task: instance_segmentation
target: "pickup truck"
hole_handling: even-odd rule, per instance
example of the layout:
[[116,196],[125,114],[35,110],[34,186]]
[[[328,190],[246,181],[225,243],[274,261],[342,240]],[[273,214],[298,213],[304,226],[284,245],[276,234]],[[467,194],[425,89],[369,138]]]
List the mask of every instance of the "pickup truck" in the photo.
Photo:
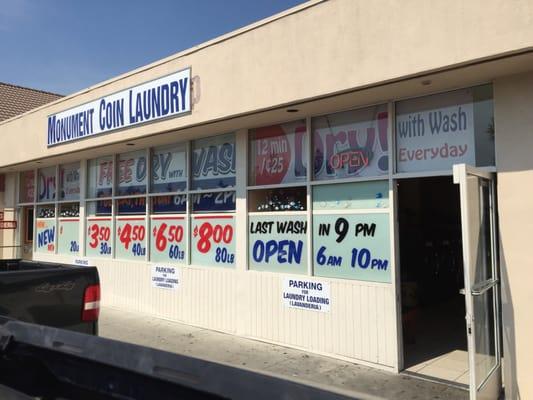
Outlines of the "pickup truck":
[[378,400],[372,396],[352,393],[348,395],[292,379],[195,358],[90,335],[16,321],[0,317],[0,399],[19,400],[37,399],[56,400],[121,400],[154,399],[160,400],[189,399],[207,400],[224,399],[245,400],[249,399],[260,400],[282,399],[289,400],[347,400],[351,399]]
[[100,292],[99,277],[96,267],[90,267],[33,261],[17,260],[0,260],[0,315],[25,322],[65,329],[93,335],[97,335],[99,310]]

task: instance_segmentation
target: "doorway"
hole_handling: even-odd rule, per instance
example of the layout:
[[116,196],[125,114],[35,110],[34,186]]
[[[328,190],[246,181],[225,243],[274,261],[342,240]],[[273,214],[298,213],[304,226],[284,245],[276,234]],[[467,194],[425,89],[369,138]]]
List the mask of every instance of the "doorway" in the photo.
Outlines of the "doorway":
[[34,207],[22,207],[22,223],[23,221],[21,232],[21,258],[27,260],[32,260],[33,256],[33,242],[34,220]]
[[465,299],[461,292],[464,286],[460,198],[458,185],[454,184],[451,176],[398,180],[398,204],[403,336],[404,364],[405,372],[412,374],[458,385],[467,388],[469,383],[468,345],[467,341],[465,317]]

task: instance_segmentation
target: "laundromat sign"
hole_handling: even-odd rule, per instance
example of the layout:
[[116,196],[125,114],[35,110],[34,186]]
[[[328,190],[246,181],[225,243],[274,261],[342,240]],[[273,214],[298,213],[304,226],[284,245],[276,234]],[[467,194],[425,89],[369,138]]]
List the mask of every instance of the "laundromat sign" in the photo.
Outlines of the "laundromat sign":
[[161,119],[180,115],[191,111],[191,69],[188,68],[149,82],[136,86],[53,115],[48,116],[47,143],[48,147],[57,145],[108,132],[115,130]]

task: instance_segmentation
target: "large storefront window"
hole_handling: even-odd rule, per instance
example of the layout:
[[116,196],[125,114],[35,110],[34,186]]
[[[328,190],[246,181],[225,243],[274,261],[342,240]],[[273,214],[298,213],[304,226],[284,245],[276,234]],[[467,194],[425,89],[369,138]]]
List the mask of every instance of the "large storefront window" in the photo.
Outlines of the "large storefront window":
[[484,85],[450,92],[403,101],[396,103],[396,144],[397,172],[443,171],[452,169],[453,164],[464,163],[475,166],[491,166],[495,165],[494,124],[492,90],[492,85]]
[[387,138],[388,126],[388,120],[387,105],[379,105],[371,107],[312,118],[314,180],[323,180],[360,177],[370,177],[389,174],[389,147]]
[[[239,171],[247,177],[246,199],[248,218],[248,268],[255,270],[390,283],[391,207],[389,203],[390,179],[395,177],[390,162],[390,151],[396,154],[396,172],[450,171],[453,164],[463,162],[478,166],[494,166],[494,135],[492,85],[484,85],[396,103],[395,142],[389,143],[389,105],[379,105],[310,118],[310,127],[304,119],[249,130],[247,170]],[[234,268],[236,243],[236,141],[234,133],[87,160],[85,200],[81,198],[80,163],[63,164],[19,173],[19,204],[35,204],[35,251],[79,256],[81,247],[85,247],[85,256]],[[85,206],[86,228],[80,247],[80,210]]]
[[254,189],[248,191],[249,230],[248,237],[249,246],[248,251],[249,268],[253,270],[301,274],[306,274],[308,269],[307,252],[307,187],[300,185],[307,182],[307,137],[305,121],[293,122],[250,130],[249,186],[270,185],[264,189]]

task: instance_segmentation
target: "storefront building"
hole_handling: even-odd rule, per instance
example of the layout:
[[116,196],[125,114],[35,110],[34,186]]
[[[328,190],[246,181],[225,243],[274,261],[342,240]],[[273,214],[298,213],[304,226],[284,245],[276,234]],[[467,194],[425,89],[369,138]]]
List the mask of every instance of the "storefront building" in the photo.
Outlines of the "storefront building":
[[496,399],[504,380],[507,399],[533,397],[530,340],[532,331],[529,242],[533,227],[533,156],[533,10],[528,2],[407,2],[378,7],[372,2],[335,0],[309,2],[268,19],[0,123],[3,146],[0,170],[5,175],[4,220],[16,220],[18,225],[3,223],[3,256],[96,265],[100,272],[103,304],[315,352],[387,370],[426,376],[470,388],[472,398]]

